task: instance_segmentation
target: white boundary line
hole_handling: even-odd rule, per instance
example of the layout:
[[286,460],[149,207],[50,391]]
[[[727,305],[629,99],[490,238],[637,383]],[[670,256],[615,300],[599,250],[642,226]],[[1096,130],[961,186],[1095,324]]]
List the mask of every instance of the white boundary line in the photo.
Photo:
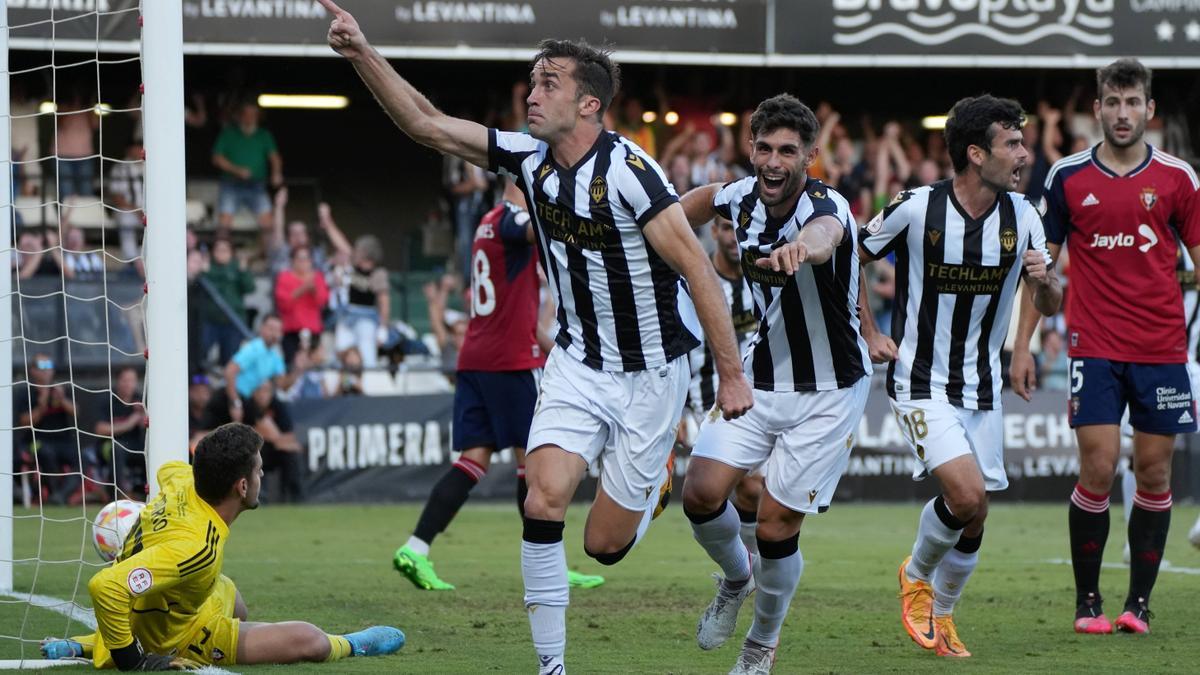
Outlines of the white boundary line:
[[[66,616],[94,631],[97,626],[93,610],[81,607],[72,602],[49,596],[0,591],[0,596],[28,602],[35,607],[46,609]],[[0,670],[15,669],[37,669],[73,665],[91,665],[90,660],[82,659],[50,660],[15,659],[11,660],[0,660]],[[196,671],[205,675],[238,675],[236,673],[213,666],[205,666]]]
[[[1200,568],[1182,567],[1163,563],[1160,568],[1160,572],[1169,573],[1177,573],[1191,575],[1200,575]],[[1069,565],[1073,562],[1068,559],[1057,558],[1042,560],[1043,563],[1061,565]],[[1104,562],[1101,567],[1113,569],[1128,569],[1128,565],[1121,563]]]

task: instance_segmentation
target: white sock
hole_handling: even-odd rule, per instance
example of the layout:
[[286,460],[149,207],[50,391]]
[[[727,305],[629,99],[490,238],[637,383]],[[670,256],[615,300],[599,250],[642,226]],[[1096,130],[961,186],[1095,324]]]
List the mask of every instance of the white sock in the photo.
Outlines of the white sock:
[[429,554],[430,548],[430,544],[420,539],[414,535],[410,537],[405,545],[417,553],[427,557]]
[[929,581],[930,576],[946,554],[957,542],[962,533],[962,529],[953,529],[943,523],[935,511],[934,500],[930,500],[923,509],[920,518],[917,536],[912,551],[912,557],[905,571],[910,580]]
[[569,601],[569,591],[564,543],[560,540],[554,543],[533,543],[522,540],[521,563],[525,589],[524,601],[529,619],[534,646],[539,657],[546,656],[560,657],[565,653],[566,635],[565,611]]
[[740,520],[735,509],[727,502],[722,506],[720,515],[703,523],[691,523],[694,537],[713,561],[720,566],[726,579],[736,582],[747,580],[750,576],[749,553],[739,537]]
[[801,552],[797,549],[795,553],[781,559],[757,558],[755,565],[755,579],[756,587],[754,620],[748,633],[748,639],[765,646],[776,646],[783,623],[803,571],[804,563]]
[[934,592],[933,616],[951,616],[965,586],[977,564],[979,556],[978,550],[969,554],[952,547],[945,555],[934,572],[932,584]]
[[1136,490],[1136,476],[1132,467],[1132,458],[1129,464],[1124,464],[1121,473],[1122,496],[1124,511],[1124,518],[1127,525],[1129,522],[1133,505],[1133,501]]
[[739,531],[739,537],[743,544],[752,555],[758,555],[757,537],[756,532],[757,526],[757,522],[740,522]]

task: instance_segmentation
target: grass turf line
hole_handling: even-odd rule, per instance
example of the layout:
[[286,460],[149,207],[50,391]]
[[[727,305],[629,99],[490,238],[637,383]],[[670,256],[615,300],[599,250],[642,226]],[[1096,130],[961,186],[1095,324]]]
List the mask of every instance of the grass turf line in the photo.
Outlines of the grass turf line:
[[[951,664],[916,647],[899,626],[895,569],[912,544],[919,504],[836,504],[829,513],[806,520],[800,542],[807,566],[782,634],[777,673],[950,672],[1194,672],[1200,656],[1194,628],[1200,603],[1200,584],[1195,576],[1161,572],[1152,603],[1156,615],[1150,636],[1078,636],[1071,632],[1073,589],[1070,567],[1045,561],[1068,556],[1065,505],[993,505],[978,567],[956,612],[960,635],[975,657]],[[432,548],[439,575],[459,588],[449,593],[420,592],[391,568],[391,553],[408,537],[420,505],[268,507],[243,514],[233,526],[225,557],[225,571],[237,584],[249,606],[251,620],[307,619],[330,632],[348,632],[373,624],[394,624],[407,632],[408,644],[398,656],[286,667],[288,673],[405,673],[530,672],[535,666],[524,612],[519,564],[520,523],[513,505],[470,503]],[[598,589],[573,592],[568,617],[568,666],[576,673],[725,673],[731,666],[753,612],[745,605],[734,638],[718,651],[702,653],[694,644],[695,622],[714,590],[709,574],[716,569],[696,543],[679,507],[673,507],[653,525],[646,540],[619,565],[607,569],[583,555],[581,530],[586,510],[577,504],[570,510],[566,533],[569,565],[581,571],[606,575],[609,583]],[[42,610],[0,603],[0,635],[14,635],[24,623],[26,639],[65,632],[67,618]],[[45,526],[43,558],[96,560],[79,522]],[[62,598],[76,597],[85,605],[88,567],[41,565],[36,592]],[[1200,553],[1185,541],[1197,507],[1176,506],[1166,557],[1177,567],[1200,567]],[[1101,579],[1110,619],[1120,612],[1128,581],[1127,570],[1104,569]],[[37,542],[37,521],[18,520],[17,557],[32,553]],[[1125,525],[1115,508],[1106,561],[1120,562]],[[16,570],[17,590],[28,590],[34,567],[22,564]],[[0,660],[19,657],[19,645],[0,639]],[[272,667],[233,666],[240,672],[268,672]]]

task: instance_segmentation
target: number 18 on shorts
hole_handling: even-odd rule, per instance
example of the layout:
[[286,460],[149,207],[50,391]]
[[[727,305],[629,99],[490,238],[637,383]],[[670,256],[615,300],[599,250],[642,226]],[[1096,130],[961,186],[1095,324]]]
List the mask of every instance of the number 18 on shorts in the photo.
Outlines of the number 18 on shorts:
[[904,436],[917,460],[913,476],[914,480],[921,480],[940,466],[960,456],[973,455],[984,479],[986,491],[992,492],[1004,490],[1008,485],[1003,454],[1003,413],[999,410],[973,410],[957,407],[943,401],[920,400],[902,402],[892,401],[892,408]]

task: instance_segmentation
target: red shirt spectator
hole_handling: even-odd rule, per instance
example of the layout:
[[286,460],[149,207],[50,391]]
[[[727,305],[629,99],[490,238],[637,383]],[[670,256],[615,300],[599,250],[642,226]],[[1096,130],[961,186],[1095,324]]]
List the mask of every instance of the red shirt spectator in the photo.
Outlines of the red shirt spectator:
[[297,247],[292,250],[291,267],[279,273],[275,283],[275,306],[284,326],[282,344],[286,363],[290,363],[297,349],[304,343],[303,334],[307,331],[309,338],[320,335],[323,325],[321,314],[329,299],[329,290],[323,275],[313,268],[311,252],[307,247]]

